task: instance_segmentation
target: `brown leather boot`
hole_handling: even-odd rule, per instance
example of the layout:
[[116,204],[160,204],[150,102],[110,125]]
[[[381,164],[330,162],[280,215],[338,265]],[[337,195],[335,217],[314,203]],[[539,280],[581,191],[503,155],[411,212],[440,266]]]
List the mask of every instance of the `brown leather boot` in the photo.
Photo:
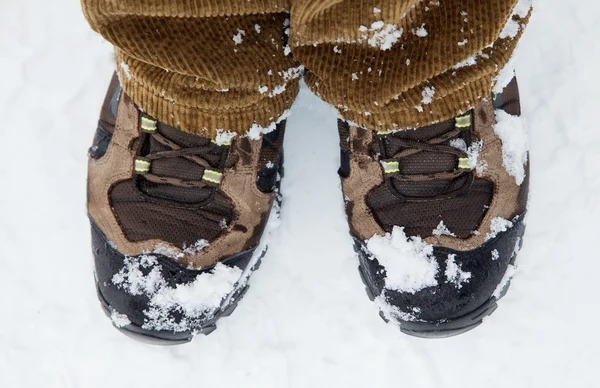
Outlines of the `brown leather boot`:
[[266,241],[262,238],[274,206],[278,207],[279,197],[278,193],[285,122],[278,124],[275,130],[256,139],[221,136],[213,140],[187,133],[166,125],[147,115],[121,90],[117,77],[113,77],[102,111],[93,146],[90,150],[88,185],[88,209],[92,227],[92,239],[99,299],[116,326],[130,334],[139,334],[145,339],[173,343],[189,341],[196,333],[208,333],[215,329],[216,320],[231,313],[248,287],[249,276],[257,267],[266,250]]
[[385,319],[398,323],[403,331],[416,336],[431,337],[452,336],[474,328],[497,307],[496,302],[503,294],[514,271],[513,265],[522,240],[528,193],[528,164],[527,137],[520,117],[520,106],[517,84],[514,78],[503,92],[492,96],[469,112],[450,120],[414,130],[375,132],[351,126],[340,121],[339,128],[342,153],[341,174],[350,227],[360,259],[360,272],[371,298],[377,302]]

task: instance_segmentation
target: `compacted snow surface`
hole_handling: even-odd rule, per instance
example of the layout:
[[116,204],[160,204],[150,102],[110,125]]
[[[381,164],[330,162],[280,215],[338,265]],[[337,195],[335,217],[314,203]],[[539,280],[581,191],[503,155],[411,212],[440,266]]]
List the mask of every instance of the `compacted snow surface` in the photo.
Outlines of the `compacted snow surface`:
[[[217,332],[179,347],[158,347],[139,343],[119,333],[101,310],[95,294],[88,222],[85,215],[86,153],[93,136],[99,109],[113,66],[110,45],[88,29],[76,0],[0,2],[0,109],[2,142],[0,165],[0,388],[40,387],[127,388],[140,387],[258,387],[262,388],[355,387],[596,387],[600,352],[598,285],[599,257],[594,244],[598,241],[600,213],[600,130],[597,117],[600,91],[597,74],[600,57],[600,1],[541,0],[514,61],[520,77],[524,116],[530,133],[532,181],[528,230],[514,275],[512,285],[496,312],[474,331],[448,340],[425,340],[409,337],[379,318],[377,305],[368,300],[356,269],[357,263],[344,215],[337,170],[339,162],[335,114],[304,87],[289,119],[286,143],[286,174],[282,189],[285,196],[280,227],[273,233],[271,246],[242,303],[232,316],[219,322]],[[452,267],[447,275],[458,286],[470,280],[460,267]],[[113,311],[114,323],[125,326],[128,319]],[[520,150],[511,148],[511,155],[518,159]]]

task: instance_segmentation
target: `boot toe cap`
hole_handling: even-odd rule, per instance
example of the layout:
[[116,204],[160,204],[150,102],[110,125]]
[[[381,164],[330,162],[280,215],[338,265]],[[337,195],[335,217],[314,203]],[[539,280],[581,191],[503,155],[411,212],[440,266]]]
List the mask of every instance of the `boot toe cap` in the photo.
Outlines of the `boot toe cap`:
[[187,268],[170,258],[156,254],[131,257],[121,254],[108,240],[99,228],[92,222],[92,239],[98,295],[107,315],[111,315],[114,325],[127,331],[170,341],[176,341],[182,338],[191,339],[194,333],[202,333],[212,331],[215,321],[222,315],[228,315],[229,302],[235,302],[245,290],[243,273],[252,263],[255,250],[248,250],[209,268],[197,270]]
[[388,278],[388,269],[381,265],[377,258],[367,250],[363,242],[356,240],[361,264],[360,268],[363,279],[367,286],[367,290],[377,301],[385,318],[389,320],[396,320],[402,326],[417,327],[422,326],[424,331],[430,326],[442,326],[453,327],[455,322],[466,326],[475,318],[480,319],[488,309],[495,309],[495,302],[501,295],[519,249],[524,231],[522,217],[512,228],[500,234],[474,250],[468,251],[458,251],[443,247],[433,247],[433,252],[430,256],[431,264],[437,269],[434,280],[433,276],[420,287],[391,287]]

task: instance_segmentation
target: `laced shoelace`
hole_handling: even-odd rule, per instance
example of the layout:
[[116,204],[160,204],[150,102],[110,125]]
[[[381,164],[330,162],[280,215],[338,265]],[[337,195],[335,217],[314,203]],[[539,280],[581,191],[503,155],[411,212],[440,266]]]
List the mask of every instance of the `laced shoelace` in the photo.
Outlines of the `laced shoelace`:
[[[142,157],[140,156],[136,157],[134,166],[135,172],[153,183],[166,184],[184,188],[203,188],[209,185],[220,185],[224,174],[218,170],[213,168],[208,161],[201,156],[211,149],[211,143],[202,146],[192,147],[182,147],[167,138],[158,132],[156,119],[143,115],[141,121],[141,128],[142,132],[147,134],[159,143],[171,149],[169,150],[151,152]],[[182,157],[201,166],[204,170],[201,180],[186,180],[174,177],[164,176],[160,176],[152,173],[152,163],[157,160],[171,158],[179,158]],[[225,143],[226,147],[231,143]]]
[[[400,150],[389,157],[381,161],[386,176],[395,179],[405,182],[450,181],[467,175],[471,177],[466,180],[465,184],[461,189],[467,188],[473,179],[471,160],[466,152],[452,145],[444,144],[454,139],[458,139],[463,132],[471,129],[471,114],[469,113],[462,116],[457,117],[454,128],[438,136],[425,141],[420,141],[399,137],[390,132],[380,132],[379,135],[385,135],[387,143]],[[449,170],[429,173],[411,174],[405,174],[402,170],[402,160],[406,158],[423,152],[448,154],[456,156],[458,161],[457,165],[453,170]]]

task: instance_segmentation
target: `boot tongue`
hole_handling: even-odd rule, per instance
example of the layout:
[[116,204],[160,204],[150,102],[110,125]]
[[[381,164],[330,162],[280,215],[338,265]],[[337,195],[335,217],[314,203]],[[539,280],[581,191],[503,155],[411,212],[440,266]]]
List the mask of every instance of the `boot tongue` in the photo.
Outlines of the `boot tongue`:
[[[432,174],[452,170],[457,167],[458,158],[450,153],[423,151],[400,159],[400,168],[403,175],[415,175]],[[411,197],[429,197],[442,195],[455,190],[465,183],[468,177],[461,177],[456,179],[446,180],[404,181],[392,178],[392,183],[395,189],[403,195]],[[386,154],[389,158],[407,148],[399,142],[395,142],[394,139],[401,139],[425,142],[438,137],[454,129],[456,120],[452,119],[443,122],[412,130],[406,130],[394,133],[386,141]]]
[[[223,152],[222,148],[212,143],[210,139],[203,137],[183,132],[175,128],[159,122],[156,129],[162,136],[183,148],[208,147],[205,152],[198,156],[208,162],[211,167],[218,169],[221,163]],[[209,187],[199,188],[184,188],[166,184],[158,184],[141,178],[140,189],[145,193],[154,197],[186,203],[197,203],[206,200],[212,193],[213,189]],[[184,157],[156,159],[152,163],[152,173],[159,176],[170,177],[186,180],[201,181],[204,173],[204,167]],[[145,151],[151,153],[171,150],[172,149],[158,141],[150,135]]]
[[[400,162],[402,173],[407,175],[422,174],[428,174],[452,170],[457,164],[457,157],[448,153],[423,151],[413,155],[402,158]],[[403,139],[424,142],[438,137],[454,129],[454,119],[412,130],[406,130],[394,133],[388,140],[386,146],[386,153],[389,158],[407,148],[399,142],[395,142],[394,139]]]

